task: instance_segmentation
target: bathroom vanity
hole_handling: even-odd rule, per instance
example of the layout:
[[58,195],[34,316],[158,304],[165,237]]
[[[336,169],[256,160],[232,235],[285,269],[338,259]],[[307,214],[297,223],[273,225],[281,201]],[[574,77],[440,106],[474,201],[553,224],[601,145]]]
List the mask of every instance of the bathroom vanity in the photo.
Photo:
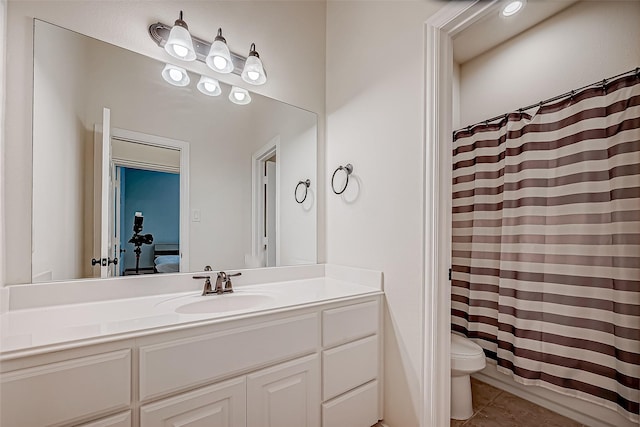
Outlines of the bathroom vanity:
[[[7,426],[201,426],[268,426],[279,427],[373,425],[381,418],[382,273],[325,265],[246,270],[242,276],[234,279],[234,294],[200,297],[201,282],[183,274],[164,277],[136,277],[127,285],[123,279],[9,287],[4,293],[5,311],[2,315],[2,346],[0,370],[1,407],[0,425]],[[100,294],[109,286],[115,298],[96,300],[90,293]]]

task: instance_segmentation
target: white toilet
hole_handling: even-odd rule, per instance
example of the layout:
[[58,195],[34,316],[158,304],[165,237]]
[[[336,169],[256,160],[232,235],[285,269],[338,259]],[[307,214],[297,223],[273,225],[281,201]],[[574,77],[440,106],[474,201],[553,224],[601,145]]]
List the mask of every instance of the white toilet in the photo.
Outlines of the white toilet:
[[470,374],[477,372],[485,368],[486,364],[484,352],[480,346],[465,337],[451,333],[451,419],[462,420],[470,418],[473,414]]

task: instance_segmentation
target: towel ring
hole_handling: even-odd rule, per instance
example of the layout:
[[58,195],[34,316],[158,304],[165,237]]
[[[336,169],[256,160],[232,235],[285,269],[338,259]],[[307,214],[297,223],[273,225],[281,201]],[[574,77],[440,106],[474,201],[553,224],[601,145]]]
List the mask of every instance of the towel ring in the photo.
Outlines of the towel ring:
[[[301,204],[305,201],[307,197],[308,189],[310,186],[310,180],[308,179],[305,181],[299,181],[295,188],[294,193],[294,197],[297,203]],[[300,185],[304,185],[305,192],[303,197],[302,200],[298,200],[297,193],[298,189]]]
[[[334,193],[338,195],[342,194],[346,189],[348,185],[349,180],[349,176],[353,171],[353,167],[350,163],[345,166],[339,166],[334,172],[332,176],[331,182],[331,186]],[[336,174],[339,170],[344,170],[346,173],[346,181],[342,190],[338,191],[335,188],[334,181]]]

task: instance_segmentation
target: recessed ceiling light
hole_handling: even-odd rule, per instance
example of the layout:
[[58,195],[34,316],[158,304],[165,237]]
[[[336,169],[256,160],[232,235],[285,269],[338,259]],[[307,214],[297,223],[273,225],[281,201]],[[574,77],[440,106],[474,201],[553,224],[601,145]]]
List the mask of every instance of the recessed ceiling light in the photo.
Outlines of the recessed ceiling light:
[[503,8],[501,12],[502,16],[507,17],[513,16],[517,13],[522,10],[526,2],[526,0],[515,0],[507,3],[506,4]]

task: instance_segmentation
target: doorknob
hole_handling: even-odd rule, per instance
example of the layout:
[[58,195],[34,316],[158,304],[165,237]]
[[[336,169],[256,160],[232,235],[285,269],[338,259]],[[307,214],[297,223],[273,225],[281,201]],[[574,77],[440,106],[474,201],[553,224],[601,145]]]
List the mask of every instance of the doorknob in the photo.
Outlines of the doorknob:
[[98,264],[105,267],[111,264],[117,265],[118,263],[118,258],[110,259],[112,258],[106,258],[98,259],[92,258],[91,262],[92,266],[94,266]]

